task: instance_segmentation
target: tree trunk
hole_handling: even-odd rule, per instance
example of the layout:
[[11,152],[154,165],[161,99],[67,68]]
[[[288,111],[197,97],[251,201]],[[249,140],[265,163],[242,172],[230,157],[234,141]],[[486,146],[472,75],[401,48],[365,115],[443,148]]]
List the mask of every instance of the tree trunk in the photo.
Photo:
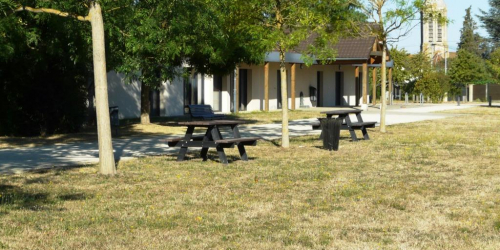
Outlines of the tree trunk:
[[288,148],[289,146],[289,139],[288,118],[288,102],[287,97],[288,99],[287,92],[287,78],[285,60],[285,53],[284,51],[280,51],[280,73],[281,79],[282,113],[282,147],[284,148]]
[[382,61],[381,68],[381,106],[380,127],[380,132],[385,133],[386,131],[386,120],[385,122],[386,114],[386,107],[387,103],[386,96],[386,43],[384,40],[383,45]]
[[141,84],[141,124],[150,124],[150,98],[149,100],[150,92],[150,87],[148,86],[143,82]]
[[104,29],[100,3],[94,2],[90,2],[89,13],[92,30],[93,58],[95,92],[98,135],[99,153],[99,173],[113,176],[116,172],[111,135],[108,96],[106,63],[105,52]]

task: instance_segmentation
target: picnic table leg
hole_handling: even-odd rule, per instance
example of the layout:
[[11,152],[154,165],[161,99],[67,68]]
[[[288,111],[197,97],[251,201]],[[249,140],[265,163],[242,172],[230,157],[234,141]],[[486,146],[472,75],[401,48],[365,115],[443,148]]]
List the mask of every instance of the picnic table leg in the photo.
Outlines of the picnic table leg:
[[[220,161],[224,164],[228,164],[228,161],[223,148],[220,146],[216,146],[216,148]],[[222,139],[219,129],[217,126],[214,126],[211,130],[211,134],[214,141]]]
[[358,141],[356,134],[354,130],[351,125],[351,121],[349,115],[346,115],[345,118],[346,124],[348,127],[351,137],[353,141]]
[[[242,145],[238,143],[238,145],[237,145],[240,155],[241,159],[244,161],[248,161],[248,158],[244,145]],[[238,129],[237,125],[232,125],[231,128],[233,132],[233,137],[236,138],[241,138],[241,136]]]
[[[361,129],[361,130],[363,134],[363,136],[365,140],[369,140],[370,139],[367,131],[365,126],[364,125]],[[358,122],[364,123],[363,122],[363,120],[361,116],[361,113],[357,113],[356,115]]]
[[365,126],[363,126],[361,130],[362,130],[363,136],[365,140],[370,140],[368,133]]
[[[194,132],[194,126],[188,126],[185,137],[184,136],[184,141],[188,142],[191,140],[193,132]],[[183,161],[187,152],[188,147],[181,147],[181,148],[178,155],[177,160],[178,161]]]
[[[213,140],[211,135],[211,131],[213,128],[214,127],[209,127],[207,130],[203,139],[203,143],[204,142],[208,141]],[[201,154],[201,158],[202,156],[203,161],[207,161],[208,158],[207,157],[208,149],[210,148],[206,147],[202,147]]]
[[361,122],[362,124],[363,120],[361,116],[361,113],[356,113],[357,122]]
[[216,147],[219,157],[220,161],[224,164],[228,164],[228,161],[223,148],[219,146]]

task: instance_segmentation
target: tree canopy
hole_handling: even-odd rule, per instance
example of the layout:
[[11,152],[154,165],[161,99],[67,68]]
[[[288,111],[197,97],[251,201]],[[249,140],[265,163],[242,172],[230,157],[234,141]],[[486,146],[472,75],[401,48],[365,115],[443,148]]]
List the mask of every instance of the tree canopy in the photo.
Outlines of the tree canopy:
[[460,40],[458,44],[458,50],[463,49],[482,57],[486,50],[482,44],[486,41],[478,34],[477,35],[476,31],[478,27],[471,15],[471,7],[466,9],[466,14],[464,17],[463,26],[461,32]]
[[451,67],[449,72],[451,81],[457,92],[459,89],[467,84],[484,84],[490,82],[491,79],[487,71],[484,63],[480,57],[469,51],[464,49],[458,50],[457,57],[452,63]]
[[[324,1],[310,0],[297,1],[293,0],[239,0],[235,6],[236,13],[241,14],[242,25],[238,29],[245,29],[254,41],[258,41],[258,47],[263,47],[267,51],[278,51],[280,59],[281,96],[282,104],[282,147],[289,148],[288,123],[288,108],[287,71],[285,63],[285,57],[286,53],[294,51],[302,54],[305,65],[312,65],[315,61],[325,63],[335,59],[335,53],[333,46],[339,39],[347,33],[356,29],[355,21],[363,16],[356,12],[357,6],[350,0],[328,0]],[[302,51],[296,51],[299,45],[308,42]]]
[[489,34],[491,39],[496,43],[500,43],[500,0],[489,0],[490,9],[487,11],[481,10],[482,15],[478,16],[484,25]]

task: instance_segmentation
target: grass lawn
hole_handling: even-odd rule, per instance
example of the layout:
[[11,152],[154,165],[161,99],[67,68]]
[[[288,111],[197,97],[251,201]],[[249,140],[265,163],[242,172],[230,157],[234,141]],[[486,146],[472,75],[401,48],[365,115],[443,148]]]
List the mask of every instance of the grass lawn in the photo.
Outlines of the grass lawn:
[[255,147],[247,147],[251,162],[238,161],[237,149],[227,149],[230,164],[225,166],[218,163],[216,153],[210,151],[209,162],[201,162],[192,151],[189,161],[178,163],[173,155],[143,158],[119,163],[117,177],[98,176],[95,166],[16,175],[0,176],[0,248],[11,249],[455,249],[500,249],[500,108],[479,108],[475,110],[459,110],[467,115],[447,119],[390,126],[386,135],[370,129],[371,140],[352,143],[344,131],[339,152],[330,152],[320,149],[321,143],[314,137],[292,138],[290,149],[282,149],[273,142],[261,142]]
[[[185,127],[179,127],[175,126],[175,122],[189,120],[189,117],[152,117],[150,125],[141,125],[139,119],[130,119],[122,120],[119,130],[119,136],[114,136],[114,138],[123,138],[133,136],[155,136],[160,135],[185,134]],[[5,148],[32,147],[44,145],[50,145],[63,143],[97,141],[97,133],[96,128],[89,128],[79,133],[69,134],[59,134],[41,137],[10,137],[0,136],[0,149]],[[257,111],[255,112],[245,112],[228,115],[226,119],[240,119],[245,120],[250,124],[258,124],[281,123],[282,112],[278,111],[266,112]],[[309,110],[299,110],[289,111],[289,120],[293,120],[320,117],[324,116],[318,110],[313,109]]]

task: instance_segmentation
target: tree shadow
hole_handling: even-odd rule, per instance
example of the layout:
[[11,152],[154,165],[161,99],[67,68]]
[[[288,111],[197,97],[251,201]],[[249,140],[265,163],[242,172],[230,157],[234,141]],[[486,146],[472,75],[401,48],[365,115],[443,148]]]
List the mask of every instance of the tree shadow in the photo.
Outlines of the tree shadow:
[[493,108],[500,108],[500,105],[494,105],[492,104],[491,106],[487,105],[480,105],[480,107]]
[[43,211],[50,210],[50,205],[53,205],[55,203],[49,198],[49,194],[45,192],[28,192],[16,186],[0,184],[0,208],[4,207],[7,209],[1,209],[7,212],[12,209],[19,210]]
[[[66,209],[57,205],[61,202],[83,200],[93,198],[93,196],[82,192],[69,192],[56,195],[52,195],[47,192],[41,192],[13,185],[5,184],[0,184],[0,215],[5,215],[9,213],[9,211],[16,210],[45,211],[65,211]],[[42,181],[38,178],[36,178],[37,183],[47,183],[48,180]],[[29,181],[25,181],[25,183],[30,183]]]

